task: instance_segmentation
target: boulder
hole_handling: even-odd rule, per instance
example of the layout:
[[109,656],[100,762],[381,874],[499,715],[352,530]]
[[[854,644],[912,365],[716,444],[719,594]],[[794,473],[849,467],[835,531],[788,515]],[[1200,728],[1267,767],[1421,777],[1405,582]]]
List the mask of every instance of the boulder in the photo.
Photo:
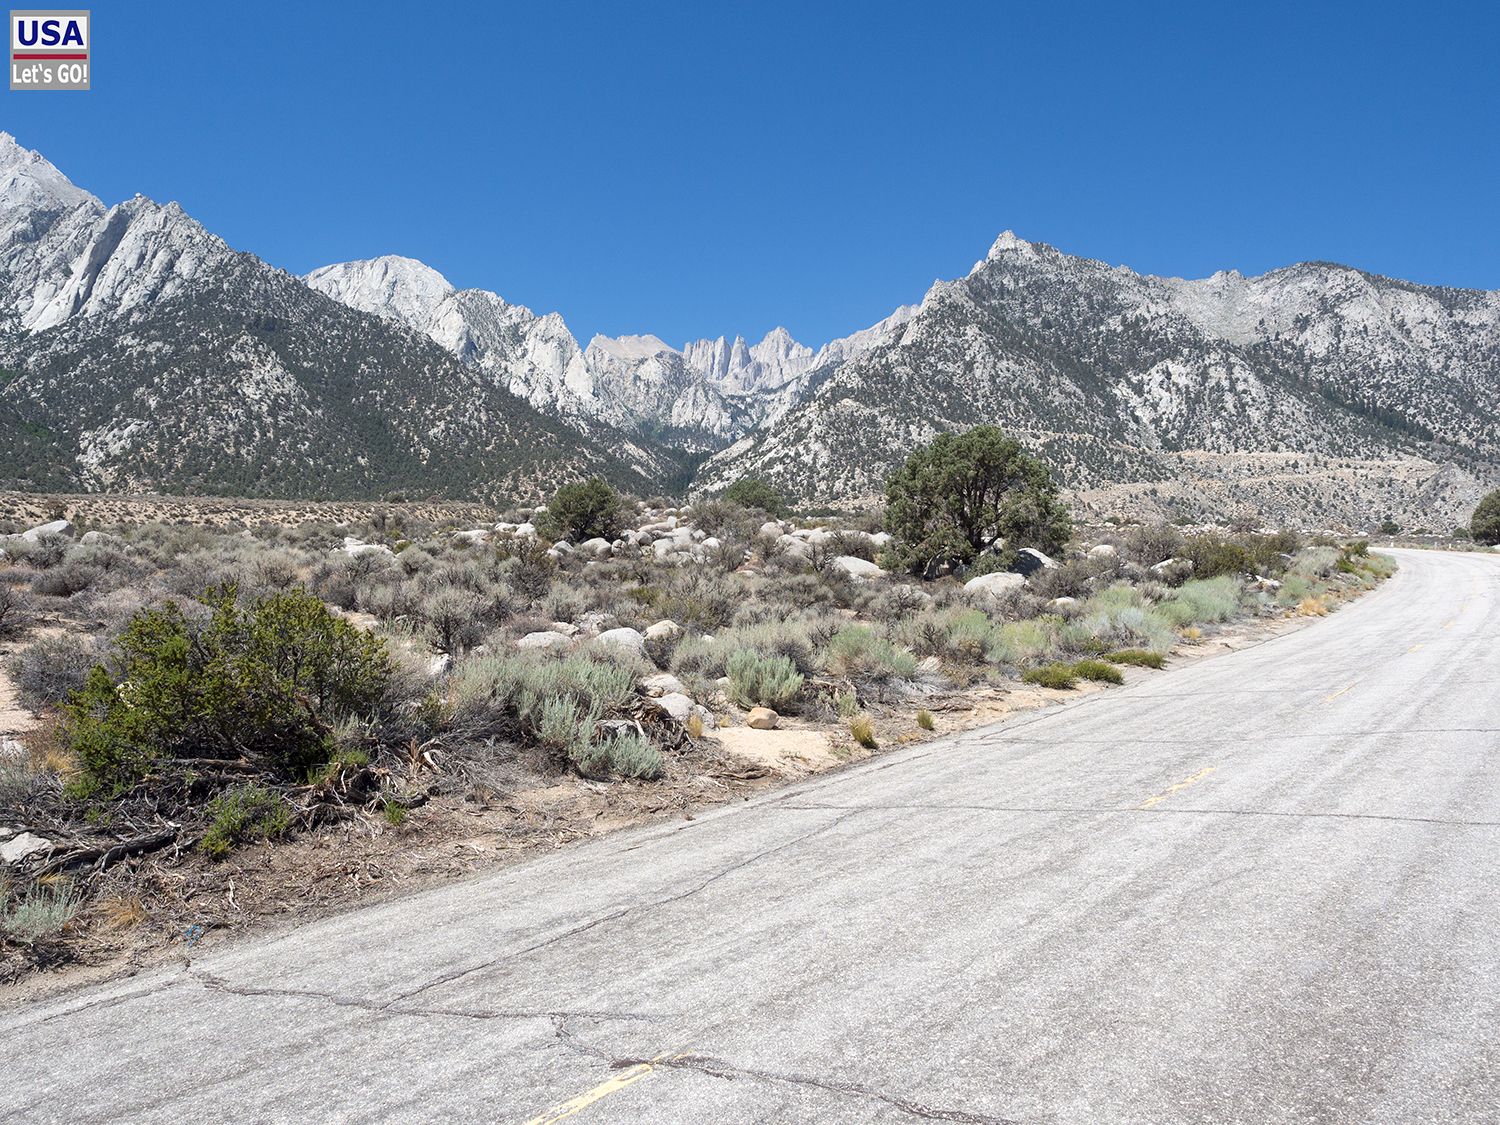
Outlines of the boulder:
[[1117,557],[1118,553],[1117,549],[1113,544],[1101,543],[1089,549],[1087,553],[1089,557],[1099,559],[1111,559]]
[[611,542],[601,537],[597,537],[586,540],[580,544],[578,549],[580,553],[596,558],[604,558],[612,554],[614,549]]
[[1058,565],[1055,561],[1040,551],[1033,548],[1022,548],[1017,553],[1016,570],[1026,578],[1042,569],[1054,569]]
[[1162,561],[1150,567],[1150,572],[1153,577],[1169,584],[1180,584],[1192,576],[1195,565],[1191,559],[1173,557]]
[[894,542],[893,537],[889,532],[881,531],[870,535],[869,538],[876,548],[882,550],[890,546]]
[[394,557],[394,553],[389,547],[382,544],[369,544],[355,537],[347,536],[344,540],[341,550],[349,556],[359,556],[369,554],[382,554],[389,557]]
[[34,543],[45,537],[58,536],[71,538],[75,536],[76,530],[73,524],[64,518],[33,527],[21,534],[21,538],[28,542]]
[[839,556],[833,560],[833,567],[859,581],[884,577],[887,572],[876,564],[854,556]]
[[32,855],[50,851],[52,847],[51,842],[30,832],[23,832],[0,845],[0,863],[7,865],[17,865]]
[[532,522],[528,521],[520,524],[515,527],[513,533],[516,538],[535,538],[537,535],[537,530]]
[[712,712],[696,703],[685,693],[671,692],[652,700],[661,710],[680,723],[686,723],[696,713],[706,728],[712,728],[714,724]]
[[444,653],[434,657],[428,663],[427,672],[429,678],[438,678],[446,675],[452,670],[453,660],[452,655]]
[[641,633],[634,628],[626,627],[620,627],[601,632],[596,639],[599,644],[632,652],[640,656],[645,657],[645,639]]
[[453,533],[453,538],[473,544],[488,541],[494,533],[489,529],[472,529],[474,530],[458,531]]
[[657,697],[675,694],[686,694],[686,689],[679,679],[670,673],[662,672],[643,678],[640,682],[640,687],[648,696]]
[[801,538],[790,534],[784,534],[778,537],[777,542],[783,553],[805,559],[810,557],[811,549],[807,542]]
[[652,640],[668,638],[679,635],[682,631],[681,627],[676,623],[670,620],[663,619],[653,623],[645,631],[645,639]]
[[754,729],[771,730],[777,727],[779,720],[779,715],[772,709],[765,707],[755,707],[750,710],[746,720],[746,725]]
[[568,622],[554,621],[547,626],[548,630],[569,637],[573,637],[578,635],[580,631],[578,626]]
[[519,649],[550,649],[567,647],[570,642],[568,637],[560,633],[548,630],[529,633],[515,642],[515,647]]
[[783,533],[783,526],[778,522],[769,521],[761,525],[757,533],[758,537],[763,538],[775,539],[780,538]]
[[1022,588],[1026,585],[1026,577],[1012,572],[996,572],[972,578],[963,585],[966,593],[981,594],[994,598],[1001,597],[1007,593]]
[[578,620],[578,625],[582,632],[591,635],[596,635],[608,629],[614,628],[617,623],[617,618],[610,612],[599,610],[595,610],[584,613]]
[[1053,599],[1050,603],[1050,606],[1055,609],[1062,610],[1067,610],[1077,606],[1079,604],[1076,598],[1066,596]]

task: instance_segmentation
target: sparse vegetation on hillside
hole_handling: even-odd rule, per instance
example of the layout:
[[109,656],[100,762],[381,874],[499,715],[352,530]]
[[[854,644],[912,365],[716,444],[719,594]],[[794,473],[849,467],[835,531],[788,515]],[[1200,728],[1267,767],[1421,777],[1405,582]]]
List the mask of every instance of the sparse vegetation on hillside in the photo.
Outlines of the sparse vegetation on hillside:
[[756,509],[778,517],[784,514],[786,507],[784,497],[771,483],[762,477],[744,477],[730,485],[722,494],[722,498],[725,502],[749,509]]

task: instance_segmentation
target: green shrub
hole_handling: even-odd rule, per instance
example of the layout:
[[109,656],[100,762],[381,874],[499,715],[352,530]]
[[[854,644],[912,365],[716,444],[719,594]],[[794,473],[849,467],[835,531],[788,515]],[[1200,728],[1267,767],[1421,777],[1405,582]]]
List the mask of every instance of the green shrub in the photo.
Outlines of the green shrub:
[[896,540],[895,548],[903,566],[915,574],[931,576],[942,567],[968,564],[1002,539],[1008,550],[1031,546],[1055,554],[1071,535],[1071,523],[1045,466],[995,426],[980,426],[961,434],[944,433],[913,453],[887,483],[887,527]]
[[781,516],[786,510],[785,498],[768,480],[753,476],[739,479],[728,487],[722,495],[721,500],[746,508],[758,509],[774,516]]
[[608,767],[611,772],[623,777],[644,779],[648,780],[660,777],[664,770],[664,760],[662,754],[643,736],[633,731],[617,735],[605,744]]
[[1038,686],[1061,690],[1076,688],[1077,677],[1072,666],[1061,663],[1053,663],[1044,666],[1027,670],[1022,677],[1023,682]]
[[994,633],[988,651],[988,657],[992,662],[1019,667],[1053,659],[1060,651],[1060,620],[1055,617],[1003,623]]
[[600,537],[612,540],[620,530],[622,518],[621,502],[618,493],[598,476],[583,482],[566,484],[559,488],[547,506],[547,510],[541,518],[541,526],[549,535],[579,540]]
[[1237,614],[1241,608],[1242,586],[1236,578],[1219,577],[1206,580],[1196,579],[1188,581],[1176,591],[1173,598],[1155,607],[1156,611],[1175,627],[1227,621]]
[[1073,671],[1077,677],[1087,680],[1118,685],[1123,683],[1123,677],[1120,671],[1110,663],[1103,660],[1091,659],[1087,659],[1076,662],[1072,667]]
[[329,611],[317,598],[299,589],[267,596],[247,608],[239,606],[232,590],[205,594],[208,621],[189,618],[177,603],[136,613],[116,642],[108,665],[95,665],[82,688],[65,707],[64,738],[80,759],[85,772],[83,791],[121,791],[145,776],[158,764],[176,759],[247,760],[279,777],[301,779],[330,756],[334,723],[345,717],[375,715],[381,710],[392,666],[383,642]]
[[1487,495],[1481,500],[1471,518],[1469,526],[1469,534],[1475,542],[1484,545],[1500,545],[1500,490],[1495,490]]
[[290,809],[278,796],[264,788],[256,786],[239,786],[228,790],[211,800],[206,808],[210,822],[200,842],[201,849],[213,859],[222,859],[239,844],[253,838],[273,839],[283,835],[290,829],[292,821]]
[[740,707],[764,706],[778,709],[792,701],[802,689],[804,678],[792,661],[783,656],[768,656],[751,649],[745,649],[733,653],[727,661],[726,670],[730,682],[728,695]]
[[1193,562],[1193,576],[1199,579],[1208,579],[1228,575],[1242,575],[1256,570],[1255,561],[1250,553],[1241,543],[1217,534],[1208,533],[1189,537],[1184,543],[1182,556]]
[[80,900],[70,880],[37,885],[22,899],[16,899],[8,882],[0,874],[0,932],[5,938],[23,945],[30,945],[61,932],[77,913]]
[[1140,649],[1124,649],[1105,654],[1104,659],[1116,664],[1161,669],[1164,665],[1165,659],[1162,653]]
[[853,625],[840,630],[829,640],[825,656],[828,669],[835,674],[855,679],[911,679],[916,675],[917,661],[913,654],[899,648],[867,626]]
[[917,726],[921,729],[927,731],[932,731],[935,727],[935,721],[931,712],[925,709],[919,709],[916,714],[915,719]]

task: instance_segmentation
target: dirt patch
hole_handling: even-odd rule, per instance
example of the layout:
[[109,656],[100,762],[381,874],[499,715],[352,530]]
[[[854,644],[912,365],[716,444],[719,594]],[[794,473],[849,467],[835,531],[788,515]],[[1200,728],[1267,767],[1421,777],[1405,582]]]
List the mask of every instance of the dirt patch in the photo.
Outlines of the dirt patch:
[[793,778],[823,771],[849,760],[849,754],[836,755],[831,733],[821,730],[803,728],[762,730],[745,727],[726,727],[713,733],[730,756],[756,764],[782,777]]

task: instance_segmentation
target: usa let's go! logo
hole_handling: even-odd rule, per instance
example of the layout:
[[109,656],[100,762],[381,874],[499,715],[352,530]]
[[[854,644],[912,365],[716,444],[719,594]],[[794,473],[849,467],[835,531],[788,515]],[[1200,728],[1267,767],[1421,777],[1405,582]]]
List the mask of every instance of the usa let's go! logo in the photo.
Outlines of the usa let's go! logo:
[[90,90],[90,40],[88,11],[14,11],[10,11],[11,90]]

